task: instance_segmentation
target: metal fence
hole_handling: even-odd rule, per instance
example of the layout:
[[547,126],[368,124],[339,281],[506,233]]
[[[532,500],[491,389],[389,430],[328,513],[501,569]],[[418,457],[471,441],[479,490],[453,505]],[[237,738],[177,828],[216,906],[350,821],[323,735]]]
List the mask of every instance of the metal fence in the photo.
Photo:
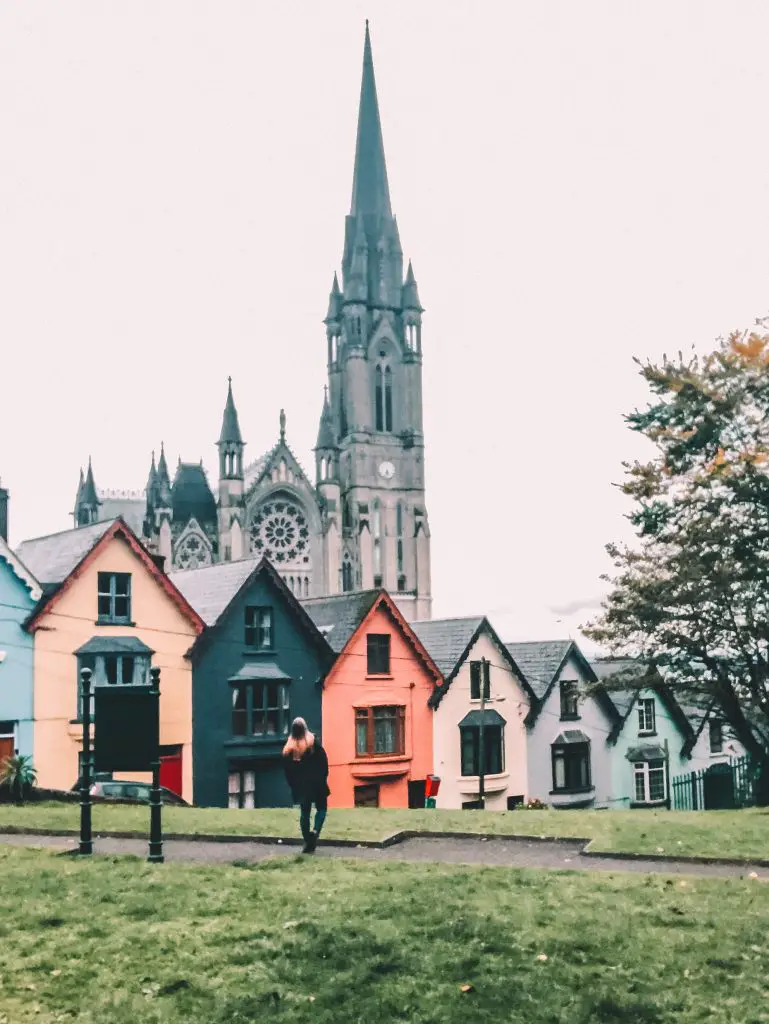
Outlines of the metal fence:
[[745,756],[714,764],[707,768],[673,777],[671,781],[671,804],[673,809],[686,810],[737,809],[754,805],[756,772],[750,758]]

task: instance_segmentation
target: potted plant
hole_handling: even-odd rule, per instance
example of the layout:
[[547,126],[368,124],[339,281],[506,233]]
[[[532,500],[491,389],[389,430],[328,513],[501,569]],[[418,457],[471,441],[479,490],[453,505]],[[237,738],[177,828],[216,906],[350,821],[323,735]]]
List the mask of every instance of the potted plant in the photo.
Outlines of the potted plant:
[[30,756],[16,754],[6,759],[0,767],[0,784],[8,787],[13,798],[17,804],[23,804],[37,780],[37,775]]

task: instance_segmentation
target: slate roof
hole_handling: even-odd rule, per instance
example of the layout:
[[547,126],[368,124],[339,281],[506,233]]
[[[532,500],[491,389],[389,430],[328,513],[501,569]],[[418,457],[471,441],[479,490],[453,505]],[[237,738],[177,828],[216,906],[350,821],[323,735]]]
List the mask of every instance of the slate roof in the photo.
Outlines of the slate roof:
[[483,622],[483,616],[474,617],[417,621],[410,624],[415,633],[445,678],[451,675],[477,630]]
[[555,675],[569,652],[573,642],[569,640],[557,640],[553,641],[509,643],[505,645],[516,663],[524,674],[538,700],[542,700],[549,688]]
[[202,465],[195,463],[179,463],[176,472],[172,488],[172,508],[174,521],[178,523],[187,523],[192,517],[200,524],[215,524],[217,520],[217,512],[215,500]]
[[201,568],[175,571],[169,574],[169,579],[209,627],[215,623],[240,588],[259,563],[259,559],[243,559]]
[[146,498],[142,497],[132,498],[126,498],[103,496],[100,500],[100,516],[107,520],[111,520],[121,517],[140,538],[142,534],[146,510]]
[[33,575],[45,586],[61,583],[65,579],[117,520],[113,519],[103,521],[79,528],[28,540],[21,543],[16,551],[17,555]]
[[317,627],[322,632],[332,649],[337,653],[341,652],[353,634],[370,610],[377,599],[383,592],[378,589],[350,593],[326,598],[305,599],[301,604]]

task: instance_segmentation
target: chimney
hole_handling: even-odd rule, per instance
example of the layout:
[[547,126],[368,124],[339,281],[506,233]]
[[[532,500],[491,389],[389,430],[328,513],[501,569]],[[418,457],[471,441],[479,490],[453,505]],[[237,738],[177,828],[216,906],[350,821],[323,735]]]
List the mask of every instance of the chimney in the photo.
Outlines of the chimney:
[[0,538],[7,542],[8,538],[8,503],[9,495],[8,490],[2,487],[2,483],[0,480]]
[[165,556],[161,554],[151,554],[150,556],[155,565],[161,572],[165,573]]

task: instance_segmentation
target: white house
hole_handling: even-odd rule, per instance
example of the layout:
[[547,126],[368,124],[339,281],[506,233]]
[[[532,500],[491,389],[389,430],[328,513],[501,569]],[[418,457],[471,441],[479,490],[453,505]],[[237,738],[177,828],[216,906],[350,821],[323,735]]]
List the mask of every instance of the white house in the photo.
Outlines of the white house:
[[417,621],[411,626],[444,676],[444,682],[432,698],[435,772],[441,780],[436,807],[454,809],[475,805],[479,797],[479,764],[482,724],[485,798],[486,809],[504,811],[524,801],[529,794],[526,720],[535,696],[509,652],[485,617]]
[[619,714],[604,689],[590,689],[597,681],[595,672],[572,640],[554,641],[514,643],[507,644],[507,649],[524,674],[536,697],[527,720],[529,796],[557,808],[612,807],[612,759],[607,740],[619,724]]

